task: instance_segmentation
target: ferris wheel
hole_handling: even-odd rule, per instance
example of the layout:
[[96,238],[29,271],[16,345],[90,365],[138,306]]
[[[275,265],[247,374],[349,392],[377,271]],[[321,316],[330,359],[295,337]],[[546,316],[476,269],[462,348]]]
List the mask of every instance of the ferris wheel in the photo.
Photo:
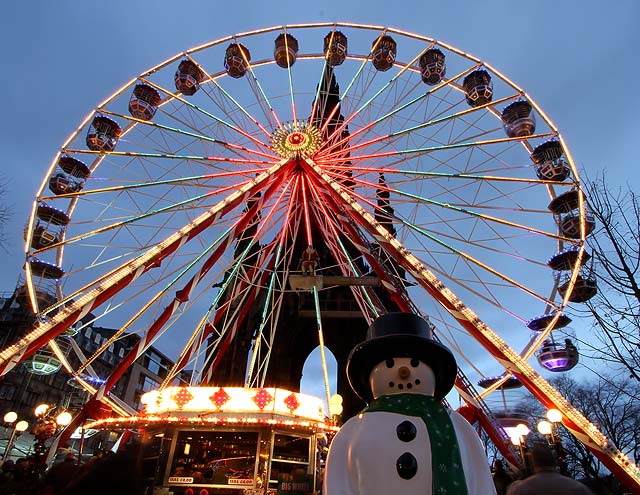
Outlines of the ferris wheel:
[[[471,401],[518,380],[545,404],[563,410],[573,431],[590,439],[602,457],[614,458],[607,439],[542,378],[537,370],[566,371],[577,364],[578,353],[551,333],[571,322],[564,312],[566,305],[588,301],[597,291],[584,241],[593,228],[577,170],[560,133],[533,98],[491,65],[446,43],[396,29],[362,25],[321,23],[273,27],[226,37],[182,52],[133,78],[96,107],[63,144],[45,174],[27,226],[24,285],[17,290],[22,304],[31,306],[39,322],[23,339],[0,353],[2,374],[23,360],[42,370],[65,366],[79,384],[102,400],[131,364],[152,344],[177,358],[163,385],[169,385],[186,368],[194,384],[215,382],[215,370],[243,322],[253,317],[254,325],[245,380],[246,386],[262,386],[273,368],[272,347],[291,294],[308,293],[309,310],[317,316],[319,345],[323,346],[322,295],[340,286],[351,294],[351,310],[369,322],[392,307],[428,316],[439,338],[452,349],[465,376],[486,386],[482,393],[458,383]],[[92,376],[92,363],[128,333],[140,335],[139,344],[104,377]],[[72,335],[90,325],[119,329],[91,355],[79,357]],[[303,271],[302,261],[311,262],[310,271]],[[111,406],[126,415],[122,405]]]

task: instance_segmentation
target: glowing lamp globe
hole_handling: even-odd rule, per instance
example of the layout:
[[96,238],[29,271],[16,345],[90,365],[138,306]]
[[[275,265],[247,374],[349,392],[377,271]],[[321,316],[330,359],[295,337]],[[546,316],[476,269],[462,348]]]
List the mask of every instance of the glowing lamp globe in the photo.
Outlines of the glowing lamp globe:
[[12,423],[16,421],[17,417],[18,417],[16,412],[10,411],[5,414],[3,418],[4,422],[8,423]]
[[552,431],[552,425],[549,421],[541,420],[537,425],[537,429],[540,434],[545,435],[550,435]]
[[60,426],[66,426],[70,423],[72,419],[72,415],[69,412],[65,411],[58,415],[56,419],[56,423]]
[[552,423],[557,423],[562,421],[562,414],[559,410],[555,409],[549,409],[547,412],[547,419]]
[[16,431],[21,432],[23,432],[28,429],[28,422],[24,420],[22,420],[18,422],[15,427]]
[[41,404],[37,406],[36,407],[34,411],[34,412],[37,418],[38,417],[43,416],[48,411],[50,406],[46,404]]
[[517,425],[515,429],[516,433],[520,436],[526,436],[528,435],[530,431],[529,427],[525,424],[521,423]]

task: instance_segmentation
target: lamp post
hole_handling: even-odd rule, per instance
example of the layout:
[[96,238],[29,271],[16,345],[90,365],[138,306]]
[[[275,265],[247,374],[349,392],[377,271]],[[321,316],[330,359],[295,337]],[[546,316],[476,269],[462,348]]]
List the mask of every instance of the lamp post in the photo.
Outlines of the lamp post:
[[55,435],[58,428],[67,426],[72,421],[72,415],[66,411],[60,412],[54,419],[53,414],[58,408],[55,406],[51,406],[47,404],[40,404],[35,408],[34,412],[37,419],[37,424],[33,431],[36,439],[34,447],[34,452],[38,465],[44,468],[44,457],[47,449],[45,444],[47,440]]
[[548,421],[544,420],[540,421],[537,427],[539,432],[544,435],[548,442],[555,450],[558,467],[561,474],[566,474],[566,465],[564,459],[564,454],[565,452],[560,438],[556,433],[556,425],[562,422],[563,417],[561,412],[556,409],[549,409],[546,414]]
[[12,430],[4,453],[2,459],[3,462],[9,457],[15,440],[16,435],[20,434],[28,429],[28,422],[23,420],[16,422],[18,416],[16,412],[10,411],[4,415],[3,419],[5,423],[12,425]]
[[526,453],[526,438],[530,431],[529,427],[524,423],[519,423],[514,429],[512,434],[510,438],[511,442],[514,446],[518,447],[521,458],[524,471],[527,476],[529,473],[529,465]]

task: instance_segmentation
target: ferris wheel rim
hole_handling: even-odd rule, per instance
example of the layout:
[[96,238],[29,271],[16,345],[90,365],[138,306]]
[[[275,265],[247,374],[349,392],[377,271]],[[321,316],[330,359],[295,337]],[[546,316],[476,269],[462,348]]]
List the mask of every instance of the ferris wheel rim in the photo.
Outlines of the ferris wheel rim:
[[[77,136],[91,118],[101,112],[101,108],[120,95],[128,88],[141,80],[141,76],[145,76],[162,68],[188,54],[192,54],[218,44],[237,39],[248,37],[257,34],[285,29],[292,29],[296,28],[334,26],[334,29],[340,27],[353,27],[361,29],[377,30],[404,35],[409,35],[406,32],[378,26],[359,25],[347,23],[320,23],[316,24],[306,24],[287,26],[281,26],[248,32],[222,38],[210,43],[198,46],[169,58],[160,64],[144,72],[139,76],[131,80],[115,92],[86,117],[76,132]],[[518,87],[492,67],[484,62],[439,41],[417,35],[411,35],[453,51],[488,68],[495,74],[503,78],[512,86],[520,91]],[[70,137],[52,163],[53,168],[61,154],[66,150],[66,145],[74,138]],[[546,120],[543,113],[538,108],[534,101],[523,92],[521,94],[538,109],[538,113]],[[563,139],[549,120],[547,123],[555,133],[558,140]],[[571,157],[567,156],[571,166],[575,169]],[[573,179],[579,187],[576,173]],[[46,178],[41,189],[42,191],[46,186]],[[46,177],[51,174],[53,169],[50,168],[51,172]],[[96,167],[100,161],[96,161]],[[563,306],[567,304],[565,299]],[[33,220],[34,214],[30,219]]]

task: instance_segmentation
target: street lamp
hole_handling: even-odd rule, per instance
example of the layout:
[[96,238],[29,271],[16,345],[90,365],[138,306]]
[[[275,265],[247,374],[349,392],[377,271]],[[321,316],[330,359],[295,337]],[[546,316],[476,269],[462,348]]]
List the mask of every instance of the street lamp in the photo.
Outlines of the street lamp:
[[72,420],[72,416],[68,411],[63,411],[55,417],[52,415],[59,409],[55,406],[51,406],[47,404],[40,404],[35,408],[34,412],[37,419],[37,424],[34,430],[35,441],[34,448],[34,454],[38,464],[42,464],[47,449],[45,444],[47,440],[54,436],[58,428],[67,426]]
[[524,423],[519,423],[512,431],[511,439],[511,443],[518,448],[522,461],[522,465],[527,475],[529,471],[526,453],[526,438],[530,431],[529,427]]
[[16,412],[10,411],[4,415],[3,419],[5,423],[12,425],[12,431],[3,455],[2,460],[3,462],[8,458],[13,447],[16,435],[20,434],[28,429],[28,422],[23,420],[16,422],[18,416]]
[[543,420],[538,423],[538,431],[546,437],[549,444],[553,446],[555,451],[558,465],[561,474],[566,474],[566,466],[564,460],[564,449],[560,438],[556,433],[556,425],[562,422],[563,417],[560,411],[552,408],[547,411],[546,416],[548,421]]

